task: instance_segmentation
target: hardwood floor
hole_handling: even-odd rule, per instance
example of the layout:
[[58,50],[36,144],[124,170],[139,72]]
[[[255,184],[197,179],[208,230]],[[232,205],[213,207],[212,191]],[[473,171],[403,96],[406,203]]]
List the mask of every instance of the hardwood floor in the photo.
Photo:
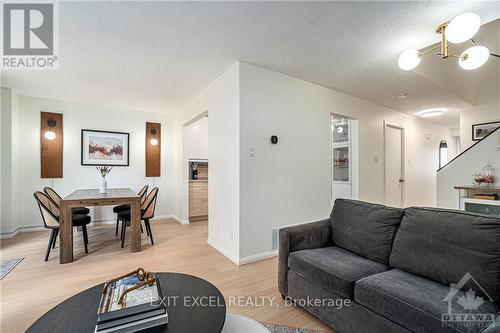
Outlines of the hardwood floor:
[[136,253],[130,253],[130,232],[127,233],[126,246],[122,249],[113,225],[102,225],[89,228],[89,255],[85,254],[81,235],[75,231],[74,242],[74,262],[60,265],[58,244],[52,251],[48,262],[43,261],[45,251],[49,236],[48,232],[23,233],[10,240],[2,240],[0,246],[0,255],[2,259],[25,257],[23,261],[0,282],[1,331],[6,333],[23,332],[41,315],[70,296],[110,278],[141,267],[147,270],[179,272],[198,276],[209,281],[219,288],[225,297],[252,296],[274,297],[274,303],[279,306],[271,306],[268,301],[264,306],[237,306],[228,303],[228,311],[245,315],[257,321],[332,332],[325,324],[301,308],[285,305],[277,289],[277,258],[272,258],[238,267],[207,244],[207,222],[198,222],[188,225],[182,225],[172,220],[152,221],[152,227],[155,239],[155,245],[151,246],[146,234],[142,235],[143,251]]

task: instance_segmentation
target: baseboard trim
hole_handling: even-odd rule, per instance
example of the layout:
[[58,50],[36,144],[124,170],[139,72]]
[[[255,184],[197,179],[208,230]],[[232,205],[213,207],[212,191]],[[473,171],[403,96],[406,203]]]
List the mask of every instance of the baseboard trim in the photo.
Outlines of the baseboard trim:
[[239,258],[236,257],[223,247],[217,244],[217,243],[210,239],[207,239],[207,244],[209,245],[236,264],[236,265],[240,265],[239,262]]
[[0,239],[9,239],[13,238],[19,234],[19,233],[34,232],[48,230],[42,226],[25,226],[23,227],[19,227],[14,230],[15,231],[0,234]]
[[[0,239],[11,239],[15,237],[20,233],[31,232],[43,231],[47,229],[42,226],[36,225],[38,226],[25,226],[16,228],[15,230],[10,232],[0,233]],[[151,220],[156,220],[173,219],[177,222],[181,224],[189,224],[189,221],[183,221],[174,215],[163,215],[161,216],[157,216]],[[91,225],[108,225],[116,223],[116,219],[92,219]]]
[[151,220],[160,220],[169,219],[173,219],[177,222],[183,225],[189,224],[189,221],[183,220],[182,220],[178,217],[175,215],[159,215],[161,216],[156,216]]
[[257,261],[258,261],[274,257],[278,255],[278,251],[274,251],[264,252],[254,255],[245,257],[239,259],[239,265],[243,265]]

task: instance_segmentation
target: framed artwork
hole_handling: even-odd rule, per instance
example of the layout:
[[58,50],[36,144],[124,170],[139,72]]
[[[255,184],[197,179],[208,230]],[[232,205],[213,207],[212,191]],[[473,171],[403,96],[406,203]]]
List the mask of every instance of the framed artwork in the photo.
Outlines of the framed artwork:
[[117,166],[129,166],[129,133],[104,131],[94,130],[82,129],[81,134],[81,165],[94,166],[104,165]]
[[480,140],[489,134],[494,131],[499,127],[500,127],[500,121],[494,121],[496,122],[492,122],[477,124],[472,125],[472,141],[476,141]]

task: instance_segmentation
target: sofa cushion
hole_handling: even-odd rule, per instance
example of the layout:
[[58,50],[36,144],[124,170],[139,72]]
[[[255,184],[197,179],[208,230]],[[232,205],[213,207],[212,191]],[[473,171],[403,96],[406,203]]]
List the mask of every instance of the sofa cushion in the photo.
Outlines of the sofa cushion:
[[[367,277],[355,283],[355,301],[375,312],[390,319],[413,332],[420,332],[424,333],[433,332],[458,332],[477,333],[489,325],[488,321],[471,325],[464,325],[464,323],[451,323],[447,325],[442,320],[442,316],[448,314],[448,296],[450,292],[450,286],[444,285],[435,281],[396,269]],[[450,298],[451,314],[469,314],[469,310],[465,310],[457,301],[461,297],[465,297],[465,292],[460,291]],[[490,314],[490,321],[499,310],[499,306],[492,302],[486,301],[478,308],[477,313]]]
[[372,260],[388,265],[391,248],[396,228],[399,224],[404,210],[359,201],[343,199],[337,199],[332,210],[330,218],[332,226],[332,239],[335,245]]
[[405,209],[401,225],[396,235],[390,260],[390,266],[397,268],[429,278],[447,285],[459,282],[468,272],[495,301],[500,301],[500,219],[458,211],[429,208],[411,208]]
[[338,247],[327,247],[293,252],[289,256],[288,262],[289,268],[299,274],[307,278],[325,289],[330,290],[341,296],[348,298],[352,298],[354,293],[354,282],[367,276],[381,272],[386,271],[389,267],[374,261],[372,261]]

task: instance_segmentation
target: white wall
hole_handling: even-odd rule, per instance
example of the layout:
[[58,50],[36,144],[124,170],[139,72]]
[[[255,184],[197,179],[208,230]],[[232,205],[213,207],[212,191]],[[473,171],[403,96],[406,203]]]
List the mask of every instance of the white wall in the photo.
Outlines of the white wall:
[[11,198],[10,194],[12,189],[11,182],[11,157],[12,153],[11,150],[12,112],[12,93],[11,89],[1,87],[1,102],[0,125],[0,205],[0,232],[4,233],[10,230],[11,210]]
[[460,111],[460,137],[462,149],[462,152],[476,142],[472,140],[472,125],[476,124],[496,121],[500,121],[500,103],[492,103],[490,104],[483,105]]
[[[437,206],[443,208],[459,209],[459,191],[454,189],[454,186],[461,185],[472,185],[472,175],[476,172],[481,171],[487,163],[496,168],[496,176],[500,178],[500,133],[498,132],[489,136],[470,149],[439,171],[437,177]],[[499,182],[497,179],[497,186]]]
[[[12,214],[10,230],[1,232],[14,232],[18,229],[38,226],[42,224],[32,193],[38,190],[42,190],[44,186],[51,186],[64,197],[78,188],[97,188],[99,177],[94,166],[80,166],[81,146],[81,129],[95,129],[126,132],[130,133],[130,167],[115,167],[108,177],[108,187],[129,187],[137,191],[145,184],[160,187],[156,216],[168,216],[172,214],[175,197],[173,179],[173,158],[172,117],[167,114],[153,113],[52,100],[25,96],[19,96],[19,115],[20,133],[14,139],[21,148],[18,157],[14,158],[19,164],[19,173],[16,177],[19,182],[19,205],[23,208]],[[40,114],[41,110],[63,113],[64,130],[63,179],[40,179]],[[161,122],[162,126],[162,162],[161,177],[153,178],[145,178],[145,121]],[[111,220],[115,218],[110,207],[102,208],[95,208],[94,220]]]
[[[240,63],[240,259],[271,252],[271,229],[324,218],[330,214],[330,190],[329,117],[331,112],[359,119],[359,199],[373,202],[384,202],[384,148],[383,125],[385,121],[405,128],[407,145],[406,205],[436,206],[436,171],[438,167],[438,152],[439,142],[444,139],[448,142],[450,155],[454,151],[454,142],[448,129],[363,100],[346,95],[321,86],[249,64]],[[279,142],[276,146],[269,143],[269,137],[274,134],[279,136]],[[249,148],[254,148],[255,157],[249,157]],[[424,134],[431,134],[431,140],[425,139]]]
[[[240,201],[239,178],[239,132],[240,128],[239,109],[239,64],[237,63],[227,70],[183,108],[183,123],[208,110],[208,139],[209,145],[208,149],[209,169],[209,224],[208,231],[209,243],[236,263],[239,257],[239,210]],[[182,219],[187,219],[187,211],[183,210]],[[187,173],[183,173],[184,183],[186,182]],[[182,197],[187,198],[185,192]]]
[[183,127],[183,154],[186,159],[208,159],[208,117],[202,117],[195,122]]

